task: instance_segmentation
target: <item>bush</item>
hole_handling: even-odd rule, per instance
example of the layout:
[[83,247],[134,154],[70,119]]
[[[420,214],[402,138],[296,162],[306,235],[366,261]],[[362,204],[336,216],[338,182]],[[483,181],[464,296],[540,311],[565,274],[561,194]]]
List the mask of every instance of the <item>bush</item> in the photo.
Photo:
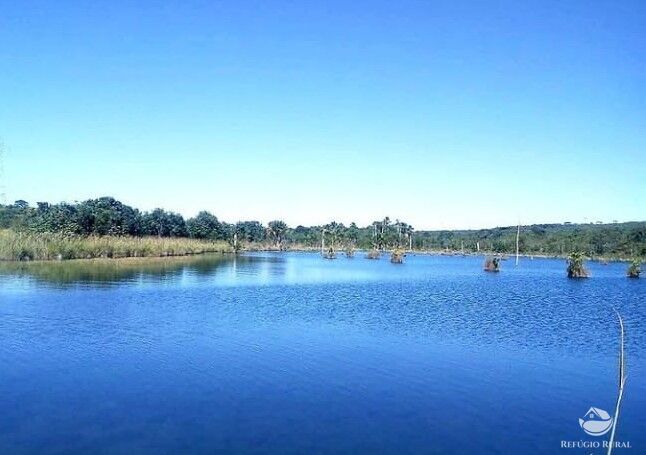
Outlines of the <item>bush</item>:
[[627,271],[627,276],[630,278],[639,278],[641,270],[640,269],[640,265],[641,267],[640,261],[636,260],[633,260],[630,265]]
[[567,274],[568,278],[586,278],[590,276],[587,270],[584,265],[584,256],[582,253],[574,251],[576,252],[572,252],[568,260],[567,270]]

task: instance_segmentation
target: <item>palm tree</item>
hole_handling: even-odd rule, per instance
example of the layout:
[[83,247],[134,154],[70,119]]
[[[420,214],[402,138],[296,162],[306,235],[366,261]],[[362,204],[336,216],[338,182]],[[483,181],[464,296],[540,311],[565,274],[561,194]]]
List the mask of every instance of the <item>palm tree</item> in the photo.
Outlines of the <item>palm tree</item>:
[[268,223],[268,232],[270,237],[274,239],[276,246],[280,249],[282,249],[282,244],[284,237],[284,235],[287,229],[287,224],[280,220],[275,220]]
[[381,238],[382,228],[381,222],[377,221],[372,222],[373,232],[373,249],[378,250],[381,242]]
[[401,245],[403,227],[404,223],[402,223],[399,219],[395,219],[395,226],[397,233],[397,240],[396,238],[397,247],[398,249]]
[[[323,240],[325,235],[326,234],[330,234],[331,243],[326,253],[323,248],[323,253],[324,257],[328,259],[332,259],[336,258],[336,245],[339,238],[342,235],[344,228],[343,224],[340,224],[334,221],[333,221],[324,226],[323,231]],[[324,243],[321,244],[324,245]]]
[[359,233],[359,229],[353,221],[346,230],[345,228],[344,237],[345,245],[347,253],[353,252],[347,256],[351,258],[354,254],[354,249],[358,239]]
[[337,222],[333,221],[332,221],[324,227],[325,232],[330,234],[331,238],[331,246],[333,249],[337,246],[336,245],[340,232],[340,226]]
[[412,240],[413,228],[411,225],[404,223],[404,233],[406,237],[408,245],[408,249],[412,251]]
[[381,234],[380,245],[380,249],[383,249],[386,245],[387,241],[387,237],[388,231],[390,227],[390,219],[387,215],[383,220],[381,224]]

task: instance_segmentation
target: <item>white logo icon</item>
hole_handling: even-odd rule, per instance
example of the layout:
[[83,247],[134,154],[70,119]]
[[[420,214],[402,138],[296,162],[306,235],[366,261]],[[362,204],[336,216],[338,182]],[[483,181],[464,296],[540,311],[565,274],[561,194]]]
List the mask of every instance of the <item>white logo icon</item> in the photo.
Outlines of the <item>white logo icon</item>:
[[581,427],[588,435],[595,436],[601,436],[607,433],[610,429],[612,427],[613,419],[605,410],[595,407],[591,407],[583,418],[579,418],[579,423]]

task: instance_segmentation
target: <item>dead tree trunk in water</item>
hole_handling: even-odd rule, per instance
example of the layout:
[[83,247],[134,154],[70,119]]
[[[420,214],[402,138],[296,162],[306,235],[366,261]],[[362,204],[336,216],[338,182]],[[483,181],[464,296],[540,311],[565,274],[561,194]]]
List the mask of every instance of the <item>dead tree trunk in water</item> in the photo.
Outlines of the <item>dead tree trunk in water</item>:
[[520,224],[518,224],[517,234],[516,239],[516,256],[515,265],[518,266],[519,262],[519,242],[520,228]]

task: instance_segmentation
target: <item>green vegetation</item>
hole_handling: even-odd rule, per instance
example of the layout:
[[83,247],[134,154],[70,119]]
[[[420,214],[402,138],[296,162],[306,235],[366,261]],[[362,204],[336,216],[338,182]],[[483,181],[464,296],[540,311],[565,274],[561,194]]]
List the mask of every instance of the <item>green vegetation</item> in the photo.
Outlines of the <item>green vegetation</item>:
[[277,248],[280,250],[283,248],[283,244],[286,231],[287,233],[287,224],[284,222],[279,220],[269,221],[267,231],[269,236],[274,242]]
[[[461,251],[468,253],[513,254],[516,248],[516,226],[476,230],[446,231],[416,231],[407,223],[387,217],[360,228],[354,222],[347,226],[333,221],[323,226],[298,226],[292,229],[282,220],[273,220],[264,227],[259,221],[244,221],[233,224],[224,222],[205,210],[186,220],[179,214],[161,209],[142,212],[110,197],[104,197],[72,204],[66,203],[54,204],[40,202],[34,207],[22,200],[9,205],[0,205],[0,228],[12,229],[23,243],[60,245],[32,256],[36,257],[81,257],[83,252],[67,251],[63,243],[81,244],[84,238],[93,238],[91,244],[107,236],[110,242],[126,242],[123,238],[132,237],[131,242],[140,243],[142,238],[175,239],[229,243],[239,249],[253,250],[272,249],[303,249],[320,250],[323,234],[327,245],[336,251],[375,250],[368,256],[379,257],[379,252],[394,249],[428,251]],[[607,224],[546,224],[521,227],[519,247],[522,255],[564,255],[571,251],[579,251],[590,258],[646,258],[646,222]],[[8,240],[4,236],[0,250],[7,252],[0,257],[31,257],[29,251],[23,254],[15,243],[4,245]],[[190,251],[203,249],[202,245],[188,242],[166,251]],[[164,254],[168,247],[155,245],[148,248],[156,254]],[[115,254],[125,254],[138,249],[119,245]],[[44,243],[41,239],[41,234],[50,240]]]
[[[626,223],[602,224],[548,224],[521,226],[519,244],[520,254],[563,256],[572,251],[579,251],[590,257],[605,257],[624,258],[637,256],[642,257],[646,256],[646,222],[630,222]],[[438,231],[416,232],[412,243],[415,249],[459,251],[462,242],[466,252],[475,252],[479,243],[480,251],[508,254],[515,253],[516,226],[464,231]]]
[[497,257],[486,257],[484,266],[484,270],[488,272],[499,272],[500,270],[500,259]]
[[586,278],[590,276],[587,270],[584,265],[584,260],[585,258],[583,254],[575,251],[569,256],[567,266],[567,274],[568,278]]
[[16,232],[12,230],[0,230],[0,260],[52,260],[102,258],[148,257],[156,257],[198,254],[208,252],[232,252],[232,247],[225,242],[182,238],[115,236],[95,236],[66,235],[55,233]]
[[641,271],[641,265],[640,261],[636,260],[633,260],[630,265],[627,271],[627,276],[630,278],[639,278]]

